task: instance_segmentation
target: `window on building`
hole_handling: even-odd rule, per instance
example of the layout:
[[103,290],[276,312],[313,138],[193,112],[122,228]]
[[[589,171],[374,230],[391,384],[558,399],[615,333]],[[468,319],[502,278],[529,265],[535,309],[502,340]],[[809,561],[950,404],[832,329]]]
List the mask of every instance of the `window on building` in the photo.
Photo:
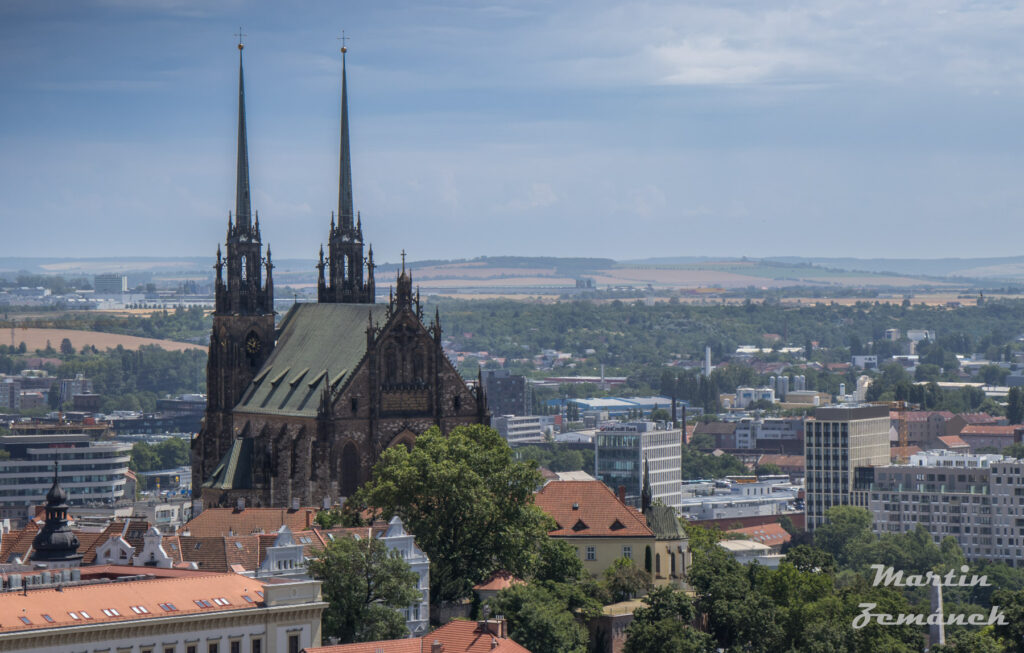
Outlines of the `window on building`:
[[299,653],[300,649],[300,634],[290,634],[288,637],[288,653]]
[[262,640],[258,638],[254,638],[251,642],[251,653],[262,653]]
[[197,653],[197,646],[195,645],[190,645],[186,646],[186,653]]
[[241,642],[238,640],[232,640],[229,645],[230,649],[230,653],[241,653]]
[[210,642],[207,646],[207,653],[219,653],[219,642]]
[[628,545],[624,545],[622,548],[622,557],[628,559],[632,559],[632,548]]
[[596,546],[586,546],[586,560],[591,561],[596,561]]

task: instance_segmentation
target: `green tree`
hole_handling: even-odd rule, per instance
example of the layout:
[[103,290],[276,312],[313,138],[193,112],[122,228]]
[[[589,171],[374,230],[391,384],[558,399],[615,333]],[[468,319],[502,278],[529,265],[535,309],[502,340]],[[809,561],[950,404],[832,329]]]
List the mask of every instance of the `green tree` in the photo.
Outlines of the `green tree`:
[[576,619],[565,599],[547,583],[532,583],[512,586],[501,591],[488,602],[491,614],[503,614],[508,621],[510,638],[530,651],[558,653],[586,653],[589,638],[587,631]]
[[372,479],[349,500],[357,506],[373,507],[385,514],[398,514],[431,560],[431,600],[436,604],[468,597],[474,586],[496,570],[504,570],[525,578],[537,558],[537,551],[554,523],[533,502],[533,492],[543,479],[531,463],[514,461],[508,443],[494,430],[480,425],[454,428],[447,436],[435,427],[420,435],[411,451],[403,447],[393,447],[385,451],[373,470]]
[[780,475],[783,473],[781,469],[777,464],[771,463],[767,463],[765,464],[756,466],[756,474],[759,476]]
[[794,566],[797,570],[805,572],[823,572],[829,574],[835,573],[837,569],[836,561],[830,553],[809,545],[798,545],[788,550],[785,560]]
[[1019,424],[1024,423],[1024,389],[1018,386],[1010,388],[1008,395],[1007,419],[1010,424]]
[[1000,589],[993,592],[992,597],[992,603],[999,606],[1000,610],[1005,616],[1007,624],[995,624],[994,629],[995,633],[1004,643],[1009,651],[1016,653],[1024,653],[1024,591],[1020,590],[1015,591]]
[[66,356],[70,356],[74,354],[75,350],[69,338],[63,338],[60,345],[60,353]]
[[632,560],[624,557],[615,560],[604,572],[604,583],[610,594],[613,602],[625,601],[635,597],[636,595],[648,591],[652,585],[650,574],[636,565]]
[[994,364],[989,364],[984,366],[979,370],[979,374],[983,381],[987,385],[1001,385],[1009,374],[1010,370]]
[[322,588],[325,599],[329,604],[323,615],[324,636],[337,637],[343,643],[371,641],[404,637],[407,633],[404,616],[397,611],[421,600],[422,594],[417,588],[419,575],[411,570],[398,551],[389,551],[383,542],[371,537],[360,539],[341,537],[330,542],[319,558],[311,560],[308,565],[310,575],[323,583]]
[[154,447],[148,443],[143,441],[134,444],[130,453],[129,467],[134,472],[145,472],[155,470],[160,468],[160,458]]
[[534,580],[562,583],[570,583],[577,582],[584,578],[585,568],[575,548],[563,540],[547,538],[540,545],[539,558],[533,574]]
[[700,653],[714,651],[714,642],[710,636],[688,625],[694,614],[693,602],[685,593],[666,586],[654,590],[643,600],[646,606],[635,610],[633,620],[626,629],[627,638],[623,649],[624,653],[647,653],[652,651],[679,653]]
[[831,554],[839,565],[845,566],[857,557],[860,552],[874,542],[875,538],[871,530],[872,516],[870,512],[863,508],[851,506],[834,506],[825,511],[825,522],[814,531],[814,543],[821,549]]

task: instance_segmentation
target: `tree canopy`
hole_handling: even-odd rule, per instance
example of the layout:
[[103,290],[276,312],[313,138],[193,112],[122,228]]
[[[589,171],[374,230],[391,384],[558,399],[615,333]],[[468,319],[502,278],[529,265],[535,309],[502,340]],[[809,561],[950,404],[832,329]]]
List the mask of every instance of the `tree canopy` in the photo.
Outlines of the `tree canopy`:
[[478,425],[454,428],[447,436],[435,427],[420,435],[411,450],[401,447],[388,448],[374,467],[372,477],[349,501],[356,505],[375,508],[386,514],[398,514],[431,561],[431,599],[434,604],[469,597],[474,585],[484,580],[494,571],[505,570],[524,578],[537,560],[538,551],[553,523],[533,502],[533,493],[543,480],[534,464],[514,460],[509,446],[494,429]]
[[310,576],[321,581],[324,598],[329,604],[323,615],[324,636],[338,637],[341,643],[359,642],[398,638],[408,636],[404,616],[398,611],[422,599],[422,594],[417,588],[419,577],[401,557],[398,551],[389,551],[384,543],[372,537],[359,539],[342,537],[331,541],[319,557],[309,561],[308,566]]

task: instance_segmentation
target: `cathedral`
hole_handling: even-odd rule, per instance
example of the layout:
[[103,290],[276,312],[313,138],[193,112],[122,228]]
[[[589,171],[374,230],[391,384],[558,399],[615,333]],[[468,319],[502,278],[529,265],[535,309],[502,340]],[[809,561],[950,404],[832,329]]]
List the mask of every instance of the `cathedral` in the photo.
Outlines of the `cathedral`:
[[418,434],[436,425],[445,433],[455,426],[489,422],[482,386],[469,387],[442,350],[440,316],[436,313],[426,325],[420,299],[404,260],[386,304],[377,304],[372,246],[364,258],[363,224],[353,204],[345,61],[346,48],[342,48],[341,142],[338,211],[331,218],[326,259],[321,245],[318,261],[317,303],[296,303],[276,325],[270,246],[264,259],[259,216],[251,212],[242,56],[243,45],[239,44],[239,77],[236,202],[234,214],[229,214],[225,253],[218,247],[215,268],[215,305],[207,368],[208,403],[202,428],[192,444],[194,494],[207,506],[233,506],[241,498],[250,506],[286,507],[339,502],[369,478],[370,470],[385,449],[397,445],[412,446]]

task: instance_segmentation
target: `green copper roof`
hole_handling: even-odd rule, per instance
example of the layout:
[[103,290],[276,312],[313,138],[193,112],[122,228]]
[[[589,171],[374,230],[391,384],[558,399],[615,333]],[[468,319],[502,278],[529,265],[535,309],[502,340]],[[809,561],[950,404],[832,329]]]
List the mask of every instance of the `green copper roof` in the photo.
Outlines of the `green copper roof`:
[[309,304],[295,304],[282,321],[276,347],[235,408],[235,413],[250,413],[316,417],[324,385],[329,382],[337,390],[365,355],[368,316],[372,315],[375,324],[383,321],[387,306],[375,304]]
[[676,516],[674,509],[668,506],[654,504],[650,506],[645,516],[647,520],[648,527],[654,532],[657,540],[669,540],[686,539],[685,531]]
[[202,485],[206,487],[225,490],[236,489],[252,489],[251,471],[252,467],[252,438],[234,439],[231,447],[225,454],[207,482]]

